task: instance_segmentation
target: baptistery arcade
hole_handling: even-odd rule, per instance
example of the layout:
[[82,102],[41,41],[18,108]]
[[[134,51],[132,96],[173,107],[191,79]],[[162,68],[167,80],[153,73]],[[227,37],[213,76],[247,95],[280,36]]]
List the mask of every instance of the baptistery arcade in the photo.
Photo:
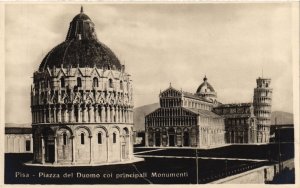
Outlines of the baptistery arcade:
[[82,9],[80,13],[74,17],[70,24],[66,40],[51,50],[42,61],[38,69],[33,76],[33,83],[31,91],[31,101],[34,163],[47,164],[66,164],[70,165],[85,164],[97,164],[129,162],[133,160],[133,144],[132,140],[133,130],[133,108],[132,81],[129,74],[125,72],[125,66],[121,64],[116,55],[105,45],[98,40],[95,30],[95,25]]

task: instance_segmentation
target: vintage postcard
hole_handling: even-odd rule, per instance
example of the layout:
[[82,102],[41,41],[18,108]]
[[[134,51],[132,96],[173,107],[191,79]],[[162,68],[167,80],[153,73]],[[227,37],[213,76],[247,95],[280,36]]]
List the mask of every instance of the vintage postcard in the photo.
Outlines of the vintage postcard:
[[198,3],[110,3],[94,4],[81,2],[81,4],[40,4],[36,3],[24,4],[12,3],[3,5],[4,60],[5,74],[4,119],[5,125],[3,149],[3,181],[4,185],[37,184],[54,185],[87,184],[93,185],[128,184],[184,185],[209,184],[282,184],[296,187],[299,168],[299,123],[298,119],[299,107],[299,19],[298,14],[299,6],[298,2]]

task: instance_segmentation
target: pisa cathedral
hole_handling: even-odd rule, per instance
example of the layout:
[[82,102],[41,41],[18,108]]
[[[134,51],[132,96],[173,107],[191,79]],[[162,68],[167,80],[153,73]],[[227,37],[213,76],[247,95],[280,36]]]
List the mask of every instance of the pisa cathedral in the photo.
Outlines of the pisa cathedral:
[[72,19],[65,41],[53,48],[45,57],[42,61],[38,69],[33,76],[33,83],[31,91],[31,102],[34,163],[39,163],[43,164],[47,163],[75,165],[78,164],[91,164],[120,163],[133,161],[133,96],[132,81],[129,74],[125,70],[125,66],[121,64],[116,55],[104,44],[97,39],[94,22],[82,11]]
[[217,93],[205,77],[202,84],[198,88],[195,93],[190,93],[176,89],[171,86],[159,94],[160,108],[145,116],[145,140],[146,146],[153,147],[191,147],[206,148],[220,146],[218,145],[241,143],[245,144],[250,143],[268,143],[270,135],[271,115],[271,110],[272,90],[270,87],[271,79],[263,78],[256,79],[257,85],[254,91],[253,103],[223,104],[217,100]]

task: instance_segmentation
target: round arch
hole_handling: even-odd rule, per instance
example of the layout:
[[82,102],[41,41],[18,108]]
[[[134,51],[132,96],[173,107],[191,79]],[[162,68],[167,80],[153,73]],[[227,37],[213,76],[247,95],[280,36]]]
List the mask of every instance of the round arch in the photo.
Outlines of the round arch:
[[80,129],[84,129],[88,132],[88,136],[92,136],[92,133],[90,129],[89,128],[89,127],[81,125],[79,126],[77,126],[74,130],[74,132],[76,132]]

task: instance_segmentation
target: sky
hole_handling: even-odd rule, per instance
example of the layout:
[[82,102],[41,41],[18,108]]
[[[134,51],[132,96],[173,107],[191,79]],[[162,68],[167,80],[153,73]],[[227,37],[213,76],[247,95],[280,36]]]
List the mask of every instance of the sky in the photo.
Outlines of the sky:
[[[194,93],[202,82],[205,75],[216,91],[220,102],[225,103],[252,102],[253,96],[253,90],[256,86],[256,78],[263,76],[272,79],[273,96],[272,111],[278,111],[293,112],[293,91],[292,34],[291,5],[287,3],[229,4],[212,3],[212,4],[93,4],[83,5],[84,11],[91,19],[95,23],[98,39],[112,49],[122,63],[126,65],[126,71],[131,74],[134,86],[134,101],[135,107],[159,102],[158,93],[168,88],[170,84],[175,88]],[[24,123],[31,122],[30,99],[30,87],[32,83],[33,72],[37,70],[44,56],[54,47],[65,40],[69,25],[74,16],[80,12],[80,5],[60,4],[12,4],[5,7],[5,122],[16,123]]]

